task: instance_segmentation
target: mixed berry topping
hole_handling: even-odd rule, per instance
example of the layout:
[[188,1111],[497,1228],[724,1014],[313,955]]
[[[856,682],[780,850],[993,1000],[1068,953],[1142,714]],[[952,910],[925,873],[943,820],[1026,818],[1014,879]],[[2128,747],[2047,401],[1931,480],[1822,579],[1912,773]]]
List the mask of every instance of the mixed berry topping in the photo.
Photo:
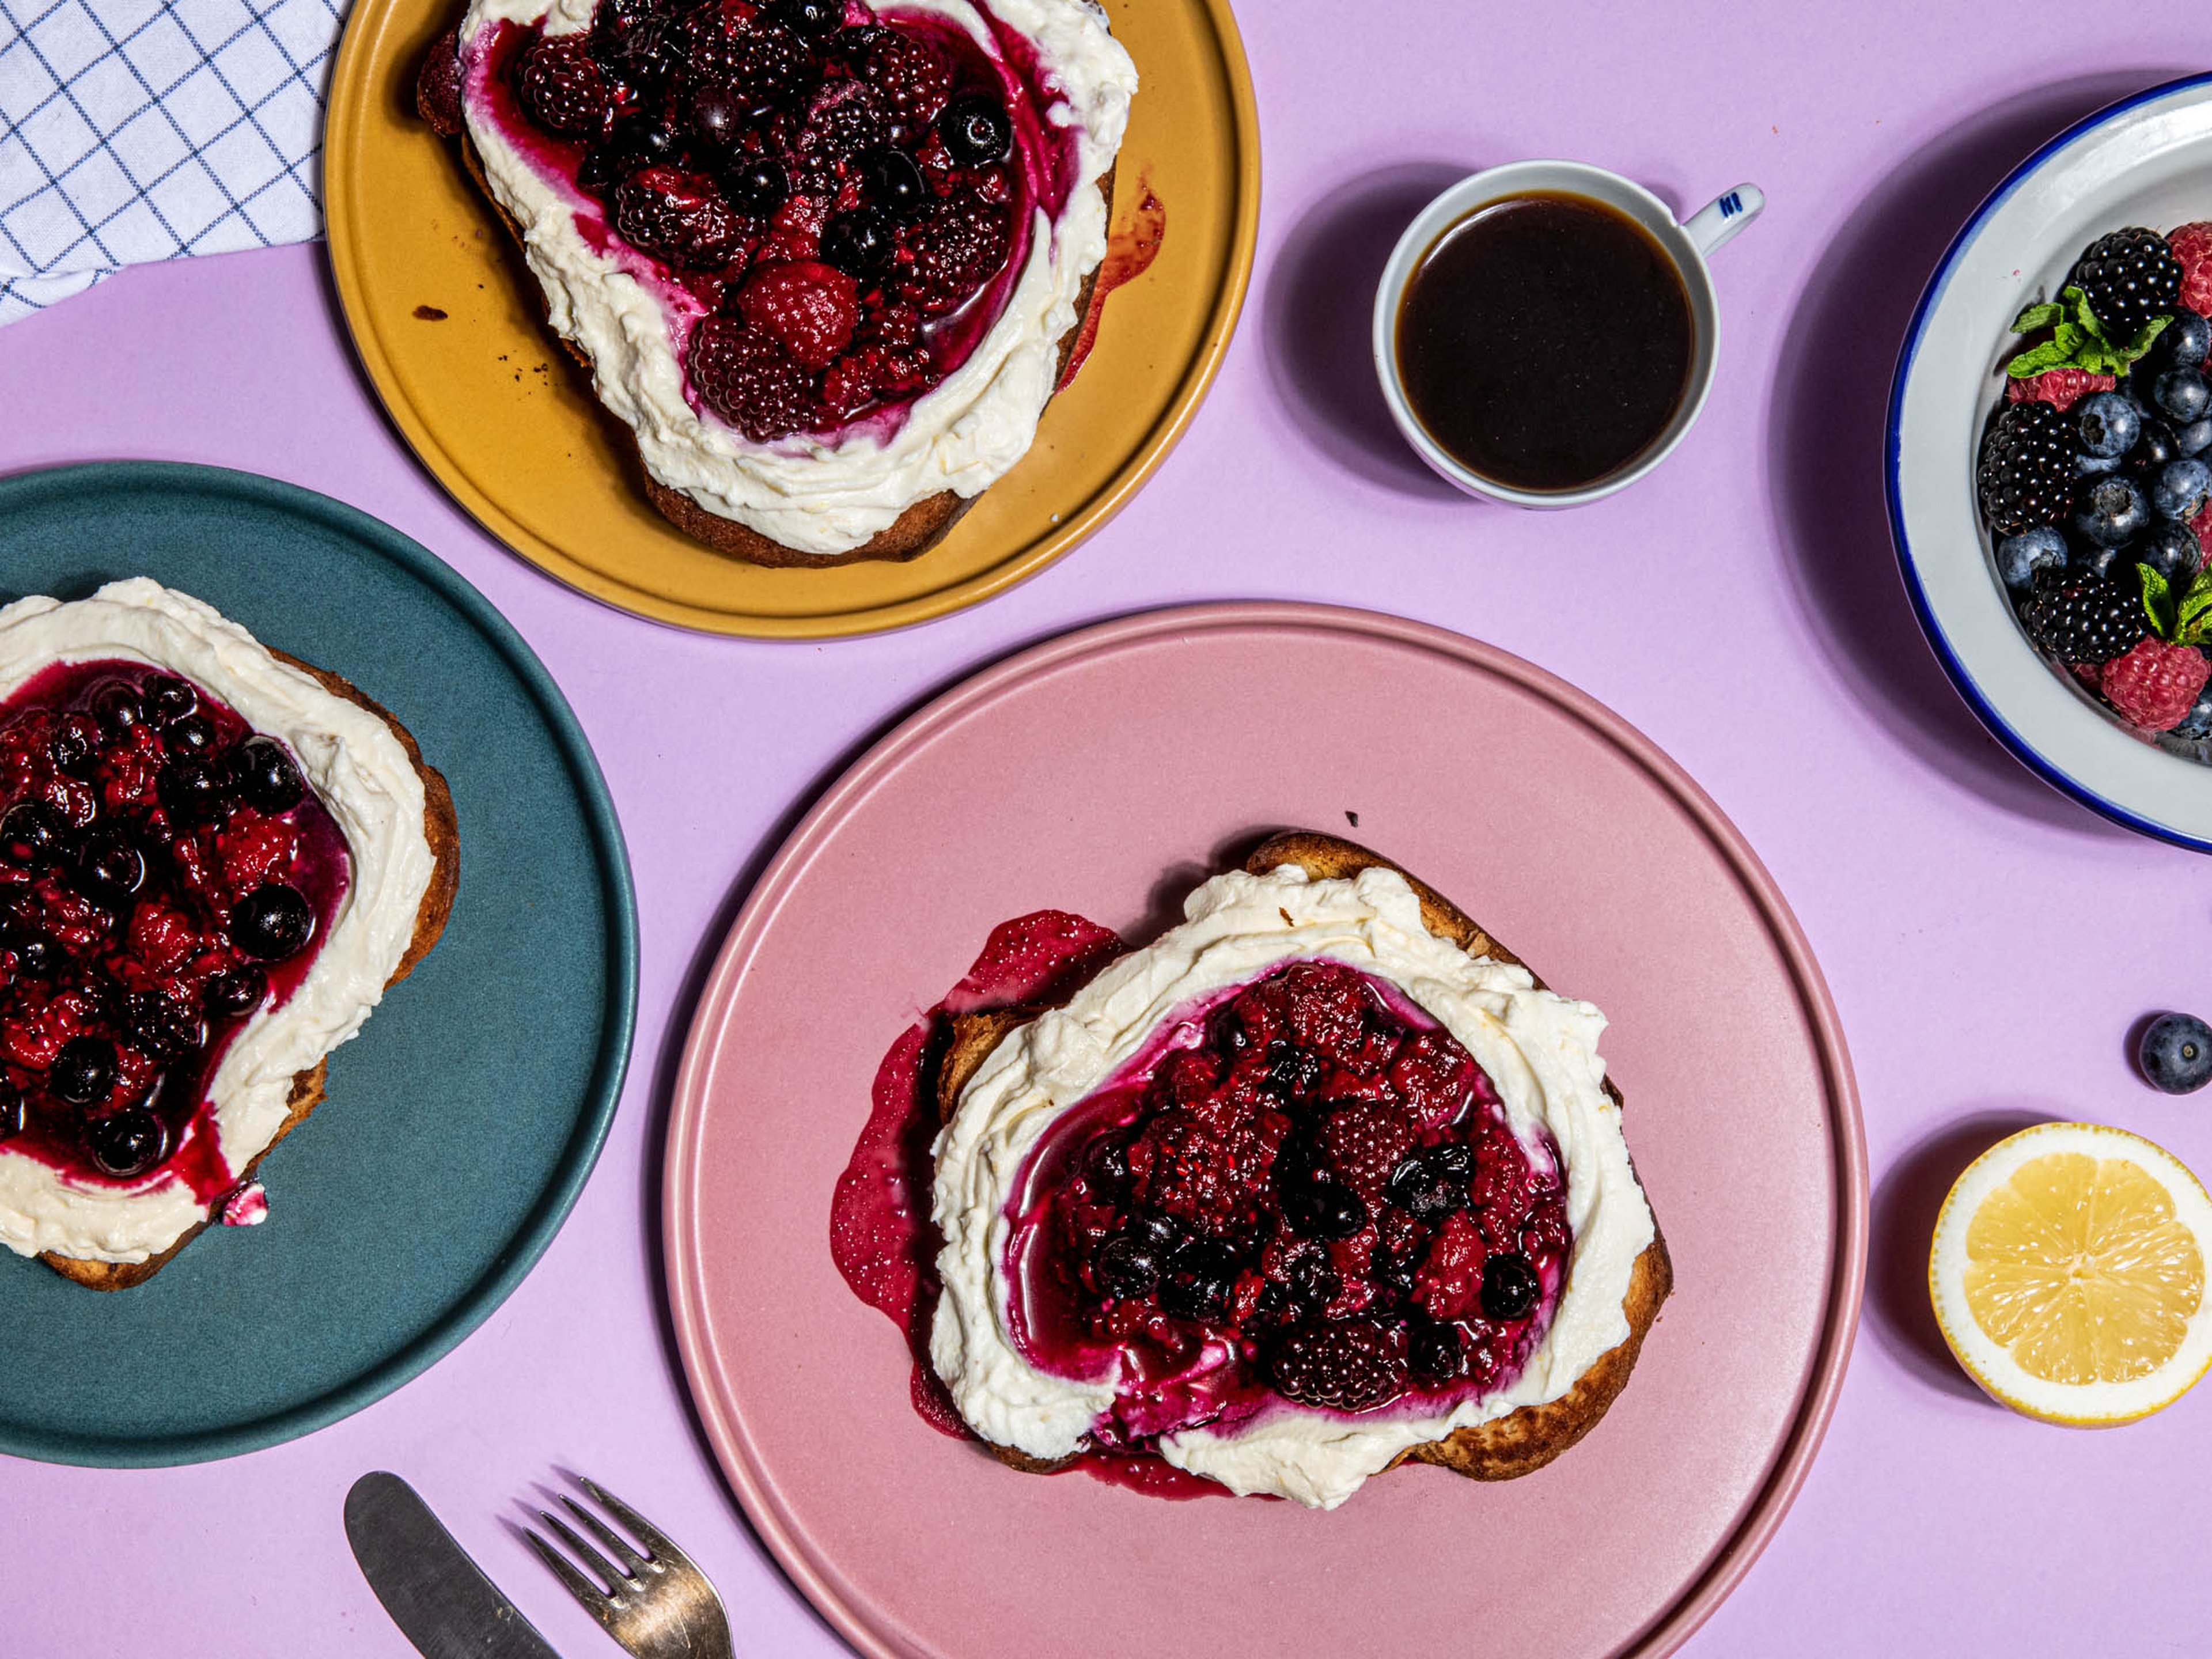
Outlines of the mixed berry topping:
[[0,1140],[80,1178],[136,1181],[168,1162],[207,1200],[235,1182],[202,1126],[208,1083],[233,1037],[251,1016],[296,986],[349,882],[343,838],[282,743],[252,732],[236,714],[186,681],[131,662],[58,665],[37,675],[0,708]]
[[510,130],[599,206],[609,234],[651,262],[678,298],[678,348],[694,406],[761,442],[836,428],[928,392],[959,365],[994,319],[997,293],[1042,185],[1024,169],[1017,129],[1047,133],[1036,98],[963,30],[921,17],[883,21],[856,0],[604,0],[586,33],[554,36],[503,24],[493,45],[492,95]]
[[1432,1409],[1509,1383],[1548,1326],[1571,1243],[1559,1159],[1547,1141],[1532,1152],[1514,1133],[1492,1083],[1462,1045],[1392,987],[1340,963],[1302,960],[1168,1027],[1129,1067],[1066,1115],[1036,1153],[1019,1188],[1012,1267],[1024,1288],[1016,1338],[1042,1370],[1096,1376],[1118,1357],[1125,1389],[1093,1437],[1108,1449],[1136,1449],[1158,1434],[1207,1421],[1243,1421],[1275,1396],[1315,1408],[1359,1413],[1418,1395]]
[[2005,364],[2007,392],[1983,438],[1977,470],[1978,495],[1998,570],[2031,643],[2113,715],[2143,734],[2173,734],[2199,759],[2212,761],[2212,706],[2197,709],[2212,669],[2212,574],[2205,569],[2204,537],[2212,532],[2212,325],[2202,306],[2212,303],[2212,222],[2183,226],[2167,236],[2136,226],[2102,236],[2083,251],[2057,298],[2027,307],[2013,325],[2026,339]]

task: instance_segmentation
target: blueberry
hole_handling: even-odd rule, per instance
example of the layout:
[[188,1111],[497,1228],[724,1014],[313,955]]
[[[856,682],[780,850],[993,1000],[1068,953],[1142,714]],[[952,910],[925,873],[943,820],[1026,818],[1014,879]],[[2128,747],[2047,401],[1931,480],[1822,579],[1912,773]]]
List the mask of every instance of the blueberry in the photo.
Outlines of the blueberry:
[[1294,1179],[1282,1183],[1280,1195],[1285,1218],[1295,1231],[1310,1237],[1331,1240],[1352,1237],[1369,1223],[1368,1209],[1358,1195],[1338,1181],[1325,1179]]
[[769,10],[775,21],[802,35],[817,37],[830,34],[842,27],[845,9],[844,0],[775,0]]
[[2203,510],[2212,493],[2212,468],[2201,459],[2191,458],[2172,461],[2158,473],[2149,489],[2149,502],[2153,510],[2166,519],[2186,520]]
[[59,961],[59,949],[47,935],[34,932],[15,932],[9,936],[5,948],[15,957],[18,971],[33,979],[44,979],[56,969]]
[[45,800],[25,799],[9,808],[0,818],[0,858],[19,867],[34,870],[47,868],[58,859],[63,851],[68,826],[59,812]]
[[2075,459],[2075,469],[2076,477],[2087,477],[2101,475],[2118,469],[2122,464],[2122,457],[2098,457],[2078,453]]
[[137,892],[145,879],[146,864],[143,854],[127,831],[113,824],[97,825],[87,833],[78,847],[76,868],[77,887],[95,901],[112,907]]
[[2100,545],[2081,540],[2070,543],[2067,567],[2069,572],[2077,575],[2107,576],[2114,574],[2132,562],[2122,548]]
[[21,1091],[0,1079],[0,1141],[5,1141],[22,1133],[28,1125],[27,1101]]
[[2180,458],[2197,456],[2212,445],[2212,417],[2205,417],[2186,424],[2175,433],[2175,447]]
[[94,688],[86,702],[102,733],[112,740],[118,738],[145,721],[145,708],[138,692],[125,682],[109,680]]
[[2191,739],[2201,739],[2212,736],[2212,684],[2209,684],[2189,711],[2171,730],[2172,735]]
[[1510,1321],[1522,1316],[1534,1305],[1540,1292],[1540,1283],[1528,1262],[1519,1255],[1505,1254],[1489,1256],[1484,1262],[1479,1300],[1485,1317],[1494,1322]]
[[2200,367],[2212,350],[2212,325],[2202,314],[2186,307],[2175,307],[2171,321],[2155,343],[2155,351],[2167,365],[2178,367]]
[[747,109],[731,88],[708,82],[695,92],[690,103],[690,131],[702,153],[711,155],[725,153],[741,138],[746,123]]
[[172,762],[163,769],[156,782],[160,801],[173,818],[190,823],[206,822],[215,816],[223,799],[222,785],[214,768],[201,761],[186,759]]
[[2136,441],[2142,418],[2131,402],[2117,392],[2105,391],[2083,398],[2074,411],[2081,453],[2097,458],[2118,458],[2126,453]]
[[135,1107],[93,1121],[86,1128],[86,1145],[95,1164],[112,1178],[126,1179],[141,1174],[161,1161],[168,1149],[168,1134],[161,1120],[147,1110]]
[[1996,550],[2000,576],[2008,587],[2024,592],[2031,588],[2039,572],[2061,569],[2066,562],[2067,545],[2063,534],[2052,526],[2039,526],[2000,541]]
[[49,754],[57,769],[67,775],[82,778],[91,775],[98,764],[100,734],[97,721],[90,715],[80,711],[63,714],[49,743]]
[[1318,1310],[1334,1299],[1342,1289],[1342,1282],[1325,1247],[1311,1243],[1295,1246],[1288,1255],[1284,1283],[1292,1305],[1303,1310]]
[[1118,1188],[1126,1185],[1130,1175],[1127,1139],[1118,1135],[1102,1138],[1087,1152],[1085,1162],[1086,1173],[1095,1184],[1110,1188]]
[[2122,459],[2126,470],[2139,477],[2153,474],[2179,455],[2173,429],[2164,419],[2154,415],[2140,416],[2137,438]]
[[1012,126],[1005,110],[989,95],[976,94],[953,99],[940,113],[937,123],[938,132],[952,160],[958,165],[971,167],[988,166],[1003,159],[1012,148]]
[[789,196],[788,177],[783,166],[772,157],[754,158],[725,173],[721,179],[725,193],[738,211],[756,218],[769,218],[781,207]]
[[823,261],[856,277],[865,277],[888,270],[896,247],[889,216],[878,209],[861,208],[832,216],[823,227],[820,242]]
[[197,713],[199,702],[198,693],[190,683],[176,677],[155,676],[144,682],[143,698],[148,717],[155,726],[165,727]]
[[62,1100],[78,1106],[90,1105],[104,1098],[113,1086],[117,1057],[113,1043],[97,1036],[77,1036],[63,1044],[47,1069],[47,1088]]
[[2173,586],[2185,586],[2203,564],[2202,550],[2196,533],[2185,523],[2166,519],[2159,522],[2128,550],[2139,563],[2150,567]]
[[258,1008],[268,990],[267,975],[259,968],[251,964],[242,964],[216,974],[208,981],[204,993],[204,1002],[209,1016],[216,1018],[238,1018],[250,1014]]
[[165,752],[173,757],[204,757],[212,749],[216,740],[215,728],[204,716],[195,714],[184,717],[167,726],[161,734]]
[[1465,1340],[1456,1325],[1426,1320],[1415,1322],[1409,1334],[1407,1362],[1413,1373],[1435,1380],[1449,1380],[1459,1375],[1464,1358]]
[[314,919],[307,901],[296,890],[279,884],[265,884],[247,895],[233,910],[228,928],[233,943],[248,954],[265,961],[283,960],[295,955],[306,945],[313,933]]
[[1323,1081],[1326,1072],[1325,1062],[1312,1050],[1294,1048],[1285,1043],[1271,1047],[1269,1064],[1259,1086],[1271,1097],[1285,1103],[1310,1093]]
[[1109,1237],[1097,1249],[1092,1261],[1094,1276],[1102,1291],[1116,1298],[1133,1298],[1150,1294],[1158,1285],[1164,1264],[1155,1247],[1125,1231]]
[[1174,1317],[1196,1321],[1217,1318],[1225,1309],[1241,1265],[1233,1249],[1218,1241],[1200,1238],[1188,1241],[1171,1255],[1158,1290],[1162,1309]]
[[2181,367],[2167,370],[2159,375],[2153,387],[2155,406],[2178,425],[2191,422],[2212,412],[2212,385],[2197,368]]
[[2137,1058],[2143,1075],[2153,1086],[2169,1094],[2191,1093],[2212,1080],[2212,1026],[2191,1015],[2167,1013],[2154,1020],[2145,1030],[2139,1043]]
[[908,155],[896,148],[887,148],[873,153],[863,161],[860,173],[868,200],[874,205],[897,216],[914,212],[930,198],[919,167]]
[[1425,1154],[1417,1153],[1404,1159],[1391,1174],[1384,1190],[1388,1202],[1411,1213],[1417,1220],[1437,1221],[1467,1205],[1469,1198],[1463,1177],[1456,1179]]
[[1128,1231],[1135,1237],[1159,1250],[1170,1250],[1182,1241],[1183,1234],[1180,1224],[1171,1218],[1155,1211],[1140,1210],[1132,1213],[1127,1224]]
[[2073,526],[2083,538],[2101,547],[2118,547],[2133,539],[2149,526],[2149,512],[2142,489],[2132,478],[2116,474],[2090,481],[2076,492]]
[[305,786],[292,757],[281,743],[264,736],[254,736],[243,744],[233,754],[228,769],[230,785],[252,805],[264,813],[280,814],[297,805],[305,793]]

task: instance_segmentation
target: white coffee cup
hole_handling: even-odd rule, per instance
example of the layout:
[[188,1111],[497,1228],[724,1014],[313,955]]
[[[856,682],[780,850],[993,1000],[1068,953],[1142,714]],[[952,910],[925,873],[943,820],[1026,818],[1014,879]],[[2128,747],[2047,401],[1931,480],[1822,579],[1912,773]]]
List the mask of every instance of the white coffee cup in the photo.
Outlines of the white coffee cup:
[[[1641,185],[1602,168],[1568,161],[1526,161],[1485,170],[1455,184],[1434,198],[1403,232],[1383,272],[1376,294],[1372,329],[1376,368],[1390,413],[1403,435],[1431,468],[1466,493],[1529,507],[1558,508],[1598,500],[1626,487],[1661,464],[1694,424],[1711,389],[1719,331],[1717,297],[1706,257],[1744,229],[1763,210],[1765,196],[1754,185],[1737,185],[1679,224],[1664,204]],[[1425,428],[1408,401],[1400,369],[1397,334],[1407,287],[1425,259],[1447,232],[1485,207],[1537,193],[1583,197],[1617,210],[1644,228],[1674,264],[1688,301],[1693,326],[1689,382],[1668,425],[1653,442],[1626,465],[1577,489],[1555,490],[1520,489],[1471,470],[1447,452]]]

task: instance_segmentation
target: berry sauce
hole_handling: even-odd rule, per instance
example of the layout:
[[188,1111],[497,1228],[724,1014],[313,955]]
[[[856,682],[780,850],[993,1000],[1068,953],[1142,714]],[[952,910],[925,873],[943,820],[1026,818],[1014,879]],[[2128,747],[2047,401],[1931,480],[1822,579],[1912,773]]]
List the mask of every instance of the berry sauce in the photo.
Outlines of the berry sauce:
[[994,48],[936,13],[848,3],[840,25],[809,29],[797,8],[775,0],[603,0],[587,32],[562,37],[503,20],[463,49],[465,101],[569,200],[578,233],[661,301],[693,409],[765,444],[802,433],[823,442],[895,437],[913,403],[963,366],[1003,312],[1026,264],[1038,209],[1056,221],[1079,176],[1075,137],[1049,118],[1059,97],[1030,45],[981,7]]
[[[1488,1079],[1460,1045],[1394,987],[1335,963],[1302,962],[1183,1009],[1091,1097],[1071,1109],[1030,1156],[1010,1206],[1009,1279],[1024,1287],[1012,1334],[1030,1363],[1058,1374],[1091,1378],[1118,1364],[1128,1382],[1071,1468],[1155,1496],[1220,1496],[1226,1489],[1164,1462],[1152,1447],[1158,1434],[1205,1422],[1235,1427],[1289,1397],[1310,1409],[1434,1414],[1510,1384],[1550,1325],[1571,1248],[1556,1148],[1518,1142]],[[908,1338],[915,1410],[941,1432],[972,1439],[927,1360],[940,1238],[929,1219],[937,1069],[951,1016],[1061,999],[1124,949],[1115,935],[1078,917],[1048,910],[1001,925],[963,981],[894,1045],[876,1077],[872,1114],[837,1185],[830,1225],[833,1256],[856,1297],[889,1315]]]
[[39,672],[0,706],[0,1152],[33,1157],[82,1185],[131,1189],[157,1177],[181,1180],[203,1204],[230,1193],[240,1179],[218,1146],[207,1088],[237,1033],[261,1009],[283,1006],[306,975],[350,884],[349,855],[337,822],[301,779],[295,757],[204,690],[143,663],[104,660],[58,665]]
[[1165,210],[1147,177],[1140,179],[1139,203],[1128,221],[1110,231],[1107,252],[1099,269],[1088,307],[1057,387],[1063,391],[1073,381],[1095,345],[1104,305],[1113,290],[1144,275],[1156,260],[1165,235]]

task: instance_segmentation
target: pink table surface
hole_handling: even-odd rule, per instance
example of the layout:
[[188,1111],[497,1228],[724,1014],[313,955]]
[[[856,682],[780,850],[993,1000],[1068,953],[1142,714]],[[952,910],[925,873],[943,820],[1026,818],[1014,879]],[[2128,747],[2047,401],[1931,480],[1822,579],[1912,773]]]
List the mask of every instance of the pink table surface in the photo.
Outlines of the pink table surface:
[[[1934,1343],[1919,1279],[1932,1206],[1966,1156],[2004,1126],[2041,1115],[2087,1115],[2141,1130],[2212,1170],[2212,1105],[2154,1096],[2126,1067],[2124,1034],[2146,1010],[2204,1005],[2212,872],[2199,858],[2114,830],[2041,787],[1984,736],[1942,678],[1905,608],[1881,514],[1877,452],[1888,372],[1917,288],[1960,218],[2011,163],[2061,124],[2123,93],[2203,66],[2172,7],[1885,0],[1814,7],[1584,0],[1478,11],[1451,0],[1356,7],[1274,0],[1244,15],[1267,149],[1259,278],[1220,382],[1184,443],[1127,512],[1085,548],[996,603],[916,630],[859,642],[786,647],[694,637],[625,617],[553,586],[484,537],[416,466],[368,394],[347,346],[319,248],[143,269],[0,333],[0,471],[100,457],[159,457],[252,468],[333,494],[415,535],[477,584],[543,654],[599,748],[634,854],[644,946],[637,1058],[605,1157],[566,1230],[521,1290],[451,1358],[380,1405],[308,1439],[233,1462],[168,1472],[93,1472],[0,1460],[0,1572],[10,1585],[0,1645],[9,1656],[404,1654],[344,1548],[338,1504],[358,1472],[383,1466],[410,1478],[555,1644],[576,1656],[613,1652],[509,1532],[515,1499],[562,1465],[594,1473],[677,1534],[720,1582],[745,1653],[828,1655],[838,1645],[751,1540],[694,1431],[660,1312],[656,1176],[667,1089],[697,981],[751,872],[803,803],[884,720],[1007,648],[1098,617],[1177,600],[1274,596],[1380,607],[1460,629],[1528,657],[1608,702],[1684,763],[1764,855],[1819,951],[1853,1043],[1875,1178],[1875,1255],[1865,1325],[1827,1445],[1778,1539],[1688,1653],[2202,1652],[2211,1641],[2212,1395],[2110,1435],[2075,1434],[2016,1420],[1975,1395]],[[1745,179],[1768,191],[1766,217],[1716,261],[1726,325],[1718,386],[1700,428],[1655,477],[1603,505],[1548,518],[1467,504],[1428,480],[1390,435],[1364,359],[1369,284],[1395,230],[1425,192],[1473,165],[1555,153],[1614,166],[1686,209]]]

